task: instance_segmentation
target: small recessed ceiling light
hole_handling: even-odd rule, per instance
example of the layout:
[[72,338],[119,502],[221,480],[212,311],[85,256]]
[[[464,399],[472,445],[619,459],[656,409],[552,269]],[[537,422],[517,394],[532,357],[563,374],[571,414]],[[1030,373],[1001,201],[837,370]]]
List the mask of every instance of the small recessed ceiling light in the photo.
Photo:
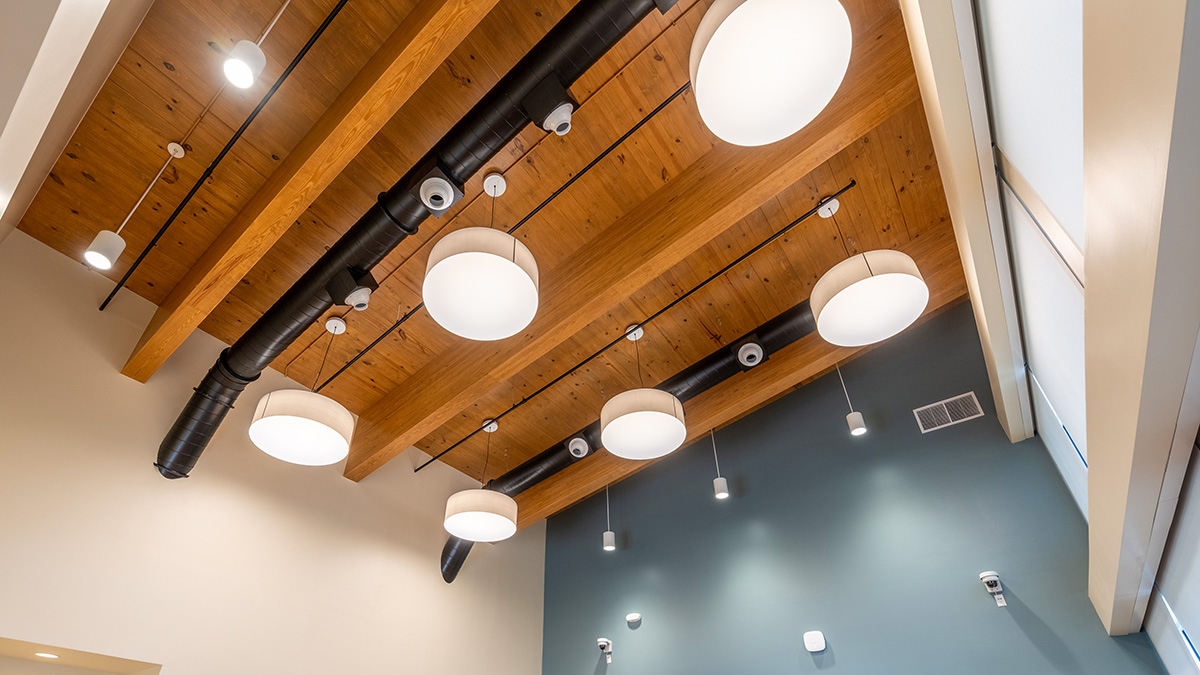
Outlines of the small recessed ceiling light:
[[56,659],[60,657],[55,654],[43,652],[36,652],[35,656],[43,658],[52,659]]

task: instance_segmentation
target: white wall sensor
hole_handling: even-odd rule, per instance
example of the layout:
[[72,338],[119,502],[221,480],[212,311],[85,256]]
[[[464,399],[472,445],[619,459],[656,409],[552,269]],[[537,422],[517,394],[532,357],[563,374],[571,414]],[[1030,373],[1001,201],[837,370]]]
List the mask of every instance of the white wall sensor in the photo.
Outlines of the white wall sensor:
[[804,646],[808,652],[813,653],[823,651],[826,647],[826,642],[822,631],[810,631],[803,634]]

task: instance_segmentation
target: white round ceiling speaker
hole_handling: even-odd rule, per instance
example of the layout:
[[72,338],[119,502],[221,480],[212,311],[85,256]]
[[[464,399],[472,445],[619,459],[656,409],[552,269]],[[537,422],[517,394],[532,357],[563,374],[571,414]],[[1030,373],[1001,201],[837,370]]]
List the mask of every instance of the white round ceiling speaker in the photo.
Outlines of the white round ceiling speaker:
[[525,245],[504,231],[471,226],[452,232],[437,243],[431,251],[423,286],[423,298],[426,308],[437,323],[456,335],[470,339],[485,341],[507,338],[523,330],[532,320],[538,308],[538,270],[533,256]]
[[814,119],[832,99],[846,74],[851,54],[852,34],[849,19],[839,0],[716,0],[702,19],[691,47],[690,73],[699,113],[708,128],[721,139],[739,146],[757,146],[776,142],[794,134]]
[[235,86],[243,89],[251,87],[266,66],[266,58],[260,47],[256,43],[246,40],[240,40],[230,52],[224,64],[223,69],[227,79]]
[[898,251],[882,249],[856,255],[834,266],[819,279],[812,291],[810,301],[818,332],[826,341],[839,346],[856,347],[875,343],[894,336],[912,324],[924,311],[929,299],[929,291],[914,261],[907,255]]
[[347,456],[355,422],[353,415],[340,404],[325,396],[305,390],[281,390],[266,394],[259,402],[249,429],[249,435],[254,445],[267,454],[290,463],[307,466],[322,466],[339,462]]
[[680,447],[686,438],[686,429],[682,404],[674,395],[662,390],[650,388],[640,388],[621,393],[611,399],[603,406],[601,414],[601,440],[604,447],[613,455],[632,460],[649,460],[669,454]]
[[515,534],[518,509],[517,503],[509,496],[497,491],[479,488],[460,491],[448,498],[443,528],[450,534],[464,540],[475,542],[493,542],[506,539]]
[[125,240],[116,232],[109,230],[103,230],[98,233],[84,254],[85,261],[94,268],[100,270],[106,270],[111,269],[126,246]]

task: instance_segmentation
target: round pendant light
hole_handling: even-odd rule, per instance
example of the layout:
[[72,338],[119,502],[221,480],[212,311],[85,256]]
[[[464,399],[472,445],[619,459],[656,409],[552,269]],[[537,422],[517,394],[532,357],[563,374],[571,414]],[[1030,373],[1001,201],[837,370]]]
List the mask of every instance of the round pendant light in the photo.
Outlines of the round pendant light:
[[305,390],[282,390],[269,393],[260,400],[249,429],[249,435],[254,445],[267,454],[290,463],[307,466],[321,466],[336,463],[347,456],[355,423],[353,415],[340,404],[325,396]]
[[875,343],[896,335],[918,319],[928,303],[929,291],[914,261],[907,255],[898,251],[882,249],[858,254],[834,266],[819,279],[812,291],[810,301],[819,334],[827,341],[835,345],[853,347]]
[[739,146],[759,146],[779,141],[800,130],[817,116],[833,98],[846,73],[851,54],[852,36],[849,19],[839,0],[716,0],[702,19],[691,47],[690,72],[699,113],[708,128],[721,139]]
[[602,549],[607,552],[616,551],[616,543],[615,532],[609,530],[603,531],[602,540]]
[[609,452],[619,457],[634,460],[649,460],[669,454],[680,447],[686,438],[686,429],[682,404],[674,395],[662,390],[650,388],[640,388],[624,392],[612,398],[603,407],[601,413],[601,439],[604,446]]
[[437,243],[431,251],[423,286],[423,298],[426,308],[437,323],[456,335],[470,339],[485,341],[507,338],[521,331],[532,321],[538,306],[538,272],[535,260],[528,248],[514,237],[503,231],[480,227],[469,227],[452,232]]
[[861,436],[867,434],[867,428],[862,413],[857,411],[853,411],[846,416],[847,424],[850,430],[851,435],[856,436]]
[[111,269],[126,246],[126,242],[117,232],[105,230],[98,233],[84,254],[85,261],[94,268],[101,270]]
[[252,86],[265,67],[267,58],[257,43],[247,40],[240,40],[229,53],[223,67],[224,72],[230,83],[239,88],[245,89]]
[[518,509],[517,503],[509,496],[493,490],[480,488],[460,491],[452,495],[447,502],[444,524],[445,530],[450,534],[464,540],[476,542],[494,542],[506,539],[515,534]]

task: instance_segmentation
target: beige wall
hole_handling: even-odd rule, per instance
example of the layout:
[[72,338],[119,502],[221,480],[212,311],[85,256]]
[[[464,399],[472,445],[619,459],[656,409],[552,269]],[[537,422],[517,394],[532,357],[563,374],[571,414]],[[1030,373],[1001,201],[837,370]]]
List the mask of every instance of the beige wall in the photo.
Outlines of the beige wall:
[[437,560],[445,537],[440,525],[445,497],[473,481],[440,464],[413,475],[414,449],[358,484],[342,479],[341,467],[305,468],[284,464],[257,451],[245,438],[249,417],[263,392],[291,384],[272,370],[248,389],[189,479],[167,482],[152,466],[158,441],[222,345],[206,334],[195,334],[149,384],[140,385],[117,372],[154,308],[127,291],[103,314],[95,310],[110,286],[105,279],[17,231],[0,245],[0,635],[162,664],[164,675],[263,673],[411,673],[425,675],[472,673],[540,674],[545,530],[540,524],[499,545],[478,545],[454,586],[442,583]]

